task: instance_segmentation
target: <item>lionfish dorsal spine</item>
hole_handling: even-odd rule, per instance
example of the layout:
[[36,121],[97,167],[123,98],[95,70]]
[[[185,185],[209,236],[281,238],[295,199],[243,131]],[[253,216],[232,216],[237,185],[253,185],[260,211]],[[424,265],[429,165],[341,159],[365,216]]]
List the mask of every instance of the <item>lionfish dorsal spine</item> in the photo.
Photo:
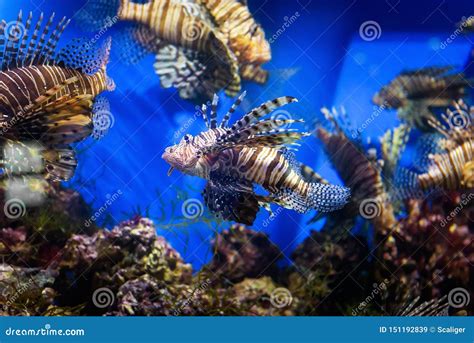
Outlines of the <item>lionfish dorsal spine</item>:
[[216,121],[217,113],[217,106],[219,98],[218,97],[215,93],[211,104],[210,118],[210,129],[213,129],[217,128],[217,119]]
[[228,111],[224,116],[220,124],[220,127],[223,128],[227,126],[230,119],[232,115],[236,110],[243,100],[246,95],[246,91],[245,91],[240,94],[240,95],[235,101],[232,105]]
[[201,108],[201,112],[203,117],[204,122],[207,128],[211,127],[210,126],[207,115],[207,106],[206,104],[202,104]]
[[246,114],[231,127],[232,132],[236,132],[242,128],[246,127],[255,121],[278,108],[293,102],[297,102],[296,98],[288,96],[283,96],[285,97],[280,97],[266,102],[255,108]]
[[42,63],[47,63],[51,61],[58,42],[63,32],[70,22],[70,20],[65,17],[63,17],[54,30],[50,36],[48,40],[45,45],[45,52],[39,62]]
[[34,61],[35,52],[37,48],[37,42],[40,29],[44,16],[42,12],[37,22],[36,23],[34,30],[29,43],[27,53],[25,59],[24,65],[31,65],[35,62]]

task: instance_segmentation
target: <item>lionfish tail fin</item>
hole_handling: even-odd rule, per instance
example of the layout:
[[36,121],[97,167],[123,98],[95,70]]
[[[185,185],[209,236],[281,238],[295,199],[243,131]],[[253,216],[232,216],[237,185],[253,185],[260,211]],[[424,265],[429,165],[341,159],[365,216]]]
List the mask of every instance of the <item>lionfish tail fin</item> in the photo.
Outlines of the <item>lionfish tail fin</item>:
[[0,24],[0,61],[1,69],[4,70],[14,67],[19,67],[36,64],[46,64],[51,63],[54,59],[54,52],[57,44],[64,30],[70,21],[64,17],[54,26],[53,23],[55,17],[54,13],[49,17],[43,25],[44,16],[41,12],[39,19],[33,24],[33,14],[30,12],[25,22],[23,19],[23,15],[20,10],[17,20],[9,22],[2,21]]
[[328,212],[340,209],[347,203],[350,197],[350,189],[346,187],[336,185],[317,183],[311,183],[308,194],[308,201],[310,208],[313,208],[321,212]]
[[305,197],[290,189],[284,189],[275,194],[275,198],[279,199],[279,203],[283,206],[294,210],[300,213],[305,213],[312,209],[322,212],[328,212],[337,210],[343,207],[347,203],[350,196],[350,191],[348,188],[336,185],[317,183],[311,183],[308,190],[306,197]]
[[76,20],[81,27],[89,31],[97,31],[111,26],[113,22],[117,20],[122,7],[125,1],[123,0],[88,0],[85,6],[80,10],[76,16]]

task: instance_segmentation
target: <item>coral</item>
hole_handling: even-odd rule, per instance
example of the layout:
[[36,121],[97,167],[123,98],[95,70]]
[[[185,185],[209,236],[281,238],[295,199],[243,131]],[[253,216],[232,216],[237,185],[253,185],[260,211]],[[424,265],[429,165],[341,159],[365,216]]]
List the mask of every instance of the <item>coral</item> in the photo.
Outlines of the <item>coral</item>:
[[434,201],[432,207],[428,202],[419,200],[409,200],[408,205],[408,216],[400,221],[400,228],[387,238],[380,247],[383,259],[379,262],[383,264],[379,269],[383,275],[394,274],[398,282],[398,287],[403,288],[412,298],[420,295],[429,299],[443,296],[456,287],[461,287],[471,290],[471,299],[473,295],[472,291],[474,283],[474,236],[472,222],[472,216],[474,205],[471,201],[462,209],[461,204],[461,194],[453,193],[448,196],[441,197]]
[[348,304],[355,298],[364,299],[363,291],[367,282],[368,258],[369,254],[367,241],[364,237],[354,235],[348,232],[336,236],[332,233],[324,231],[313,231],[293,253],[294,267],[289,276],[289,288],[293,294],[302,299],[301,306],[297,311],[301,314],[341,314],[341,309],[333,304]]
[[[474,255],[472,225],[474,202],[467,201],[468,194],[451,193],[431,202],[411,199],[407,204],[407,211],[389,235],[382,235],[375,229],[373,246],[366,233],[355,234],[345,226],[326,226],[320,231],[313,231],[292,253],[292,266],[284,267],[276,265],[281,253],[265,233],[255,231],[238,224],[217,234],[213,242],[214,255],[211,262],[193,276],[191,267],[167,241],[156,233],[156,228],[150,219],[139,217],[120,223],[111,230],[80,227],[88,219],[83,217],[90,212],[76,193],[60,188],[48,193],[47,207],[55,217],[50,223],[40,216],[32,219],[29,212],[25,217],[3,223],[0,233],[0,252],[3,257],[0,276],[0,315],[74,315],[159,316],[232,315],[264,316],[305,315],[394,315],[405,313],[416,315],[472,314],[472,304],[464,309],[447,308],[446,297],[454,287],[472,288]],[[69,209],[74,213],[70,221],[66,220]],[[38,214],[38,208],[30,213]]]
[[276,263],[281,256],[281,252],[278,247],[271,242],[265,233],[253,231],[242,225],[234,225],[229,229],[217,234],[213,244],[214,255],[212,260],[206,269],[211,273],[213,279],[223,280],[224,279],[233,282],[238,282],[246,278],[255,278],[264,275],[274,275],[277,271]]
[[41,315],[52,302],[54,297],[50,296],[50,287],[53,283],[55,279],[55,273],[51,270],[42,270],[35,268],[24,268],[14,267],[4,264],[0,264],[0,289],[2,290],[0,294],[0,302],[2,305],[0,311],[3,315]]
[[241,308],[241,315],[257,315],[261,316],[278,315],[294,315],[294,310],[298,304],[298,300],[285,288],[278,287],[270,277],[264,277],[257,279],[246,279],[239,283],[233,286],[233,291],[234,293],[233,298],[237,306]]

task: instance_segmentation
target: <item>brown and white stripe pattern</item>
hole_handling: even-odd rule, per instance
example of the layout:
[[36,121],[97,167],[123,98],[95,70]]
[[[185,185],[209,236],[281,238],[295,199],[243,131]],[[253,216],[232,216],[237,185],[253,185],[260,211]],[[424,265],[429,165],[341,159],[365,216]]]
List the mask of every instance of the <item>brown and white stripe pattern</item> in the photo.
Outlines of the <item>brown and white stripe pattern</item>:
[[231,47],[233,52],[235,53],[241,65],[250,64],[261,64],[267,62],[271,59],[271,55],[270,46],[261,27],[255,21],[247,6],[240,1],[234,0],[199,0],[209,11],[218,25],[220,32]]
[[10,116],[15,114],[30,104],[47,90],[70,79],[78,80],[59,90],[52,100],[68,95],[72,96],[79,95],[90,95],[94,97],[108,89],[106,74],[103,70],[93,75],[84,74],[74,69],[51,65],[38,65],[7,70],[0,73],[0,111],[5,115]]
[[466,166],[468,163],[472,163],[474,155],[474,145],[472,140],[468,140],[454,149],[444,154],[440,154],[434,155],[432,159],[433,163],[426,173],[419,175],[418,179],[420,183],[420,187],[424,190],[428,190],[436,188],[441,188],[447,190],[456,190],[462,188],[464,183]]
[[[303,198],[307,197],[310,184],[294,169],[280,149],[261,146],[253,147],[237,146],[225,150],[217,154],[212,154],[206,155],[199,159],[194,169],[195,175],[207,179],[211,179],[211,172],[216,171],[223,175],[227,175],[237,180],[259,184],[272,193],[275,193],[282,189],[290,189]],[[226,134],[226,130],[222,128],[216,128],[204,132],[194,137],[188,149],[184,149],[180,150],[181,158],[188,160],[192,159],[196,153],[196,149],[203,149],[215,143],[219,137]]]
[[218,64],[227,66],[221,70],[228,70],[228,72],[215,75],[217,83],[226,87],[227,91],[232,95],[236,94],[240,89],[240,79],[237,62],[234,55],[222,39],[218,36],[217,31],[206,22],[198,17],[191,14],[183,3],[171,0],[156,0],[143,4],[134,3],[128,0],[121,0],[121,4],[118,15],[121,19],[138,23],[144,25],[153,31],[157,37],[168,43],[207,54],[212,62]]

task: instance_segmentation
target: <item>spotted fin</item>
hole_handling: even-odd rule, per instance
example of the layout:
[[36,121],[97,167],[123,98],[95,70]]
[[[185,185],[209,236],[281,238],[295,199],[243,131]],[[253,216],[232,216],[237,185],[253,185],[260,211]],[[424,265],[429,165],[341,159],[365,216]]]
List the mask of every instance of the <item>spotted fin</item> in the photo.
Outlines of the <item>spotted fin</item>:
[[[118,56],[121,62],[128,64],[136,64],[145,57],[150,54],[159,52],[165,45],[150,29],[142,25],[130,25],[125,27],[113,35],[114,47],[114,51]],[[157,60],[162,58],[157,58]]]
[[309,188],[307,196],[304,197],[290,189],[284,189],[274,194],[275,198],[279,199],[278,203],[287,208],[292,209],[300,213],[305,213],[312,209],[322,212],[328,212],[340,209],[347,203],[350,196],[350,192],[348,188],[335,185],[316,183],[312,183]]
[[[62,64],[67,67],[78,70],[88,75],[92,75],[102,70],[105,71],[109,59],[111,46],[112,42],[110,36],[99,48],[95,48],[95,46],[90,46],[89,41],[85,38],[74,39],[72,42],[60,50],[56,57],[56,64]],[[109,90],[114,90],[112,84]]]
[[92,110],[92,119],[93,127],[92,136],[96,139],[100,139],[106,135],[108,131],[114,124],[114,118],[111,112],[109,100],[103,96],[97,96],[95,100]]
[[85,4],[78,12],[75,17],[75,19],[81,27],[87,30],[92,31],[98,31],[105,28],[110,26],[110,24],[113,19],[118,17],[120,7],[122,0],[88,0]]
[[433,162],[429,155],[438,154],[442,154],[447,152],[443,145],[443,136],[439,134],[435,133],[426,133],[419,137],[416,142],[415,147],[415,158],[413,164],[417,171],[422,173],[427,171],[430,166]]
[[418,198],[425,193],[421,190],[421,186],[419,180],[419,174],[416,172],[408,169],[404,167],[397,167],[394,177],[394,183],[395,187],[390,193],[390,197],[394,200],[402,200],[412,198]]

